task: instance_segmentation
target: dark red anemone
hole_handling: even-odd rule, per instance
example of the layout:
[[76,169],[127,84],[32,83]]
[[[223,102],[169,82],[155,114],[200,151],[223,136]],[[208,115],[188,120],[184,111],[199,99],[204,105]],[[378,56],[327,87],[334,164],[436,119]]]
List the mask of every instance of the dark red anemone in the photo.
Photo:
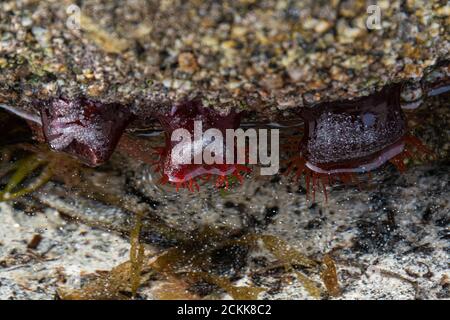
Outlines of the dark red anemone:
[[332,180],[339,179],[345,182],[355,180],[355,173],[374,170],[389,161],[399,169],[404,170],[404,157],[412,157],[414,149],[421,152],[414,155],[427,153],[428,151],[416,138],[408,134],[406,119],[400,105],[400,85],[391,85],[374,94],[360,99],[321,104],[302,111],[301,116],[304,120],[304,135],[300,143],[299,152],[294,158],[290,160],[289,172],[295,169],[295,176],[299,178],[304,175],[308,192],[311,184],[314,192],[317,185],[322,184],[326,196],[326,186],[330,184]]
[[44,135],[50,147],[55,150],[65,152],[71,154],[90,166],[97,166],[107,161],[113,152],[121,136],[132,117],[131,114],[125,106],[115,103],[103,103],[82,97],[70,100],[62,98],[53,99],[44,103],[41,108],[41,115]]
[[[240,114],[233,111],[223,115],[211,108],[203,107],[200,101],[191,101],[174,106],[170,113],[159,116],[159,120],[164,130],[166,143],[164,147],[156,149],[159,156],[159,160],[156,164],[156,171],[162,175],[160,182],[163,184],[169,183],[174,184],[177,188],[186,188],[190,190],[199,189],[198,180],[204,181],[209,180],[212,176],[216,176],[215,183],[216,187],[228,189],[229,185],[229,178],[231,177],[241,182],[243,178],[240,173],[251,171],[246,166],[237,164],[227,164],[224,157],[223,164],[217,164],[195,163],[194,158],[191,164],[175,164],[172,159],[172,152],[179,141],[172,141],[171,137],[173,132],[177,129],[185,129],[194,137],[194,125],[195,121],[201,121],[203,131],[210,129],[218,129],[222,134],[224,138],[224,144],[226,144],[226,129],[237,129],[240,124]],[[193,158],[204,150],[195,151],[194,144],[194,139],[191,146]],[[201,147],[211,142],[210,141],[200,140]]]

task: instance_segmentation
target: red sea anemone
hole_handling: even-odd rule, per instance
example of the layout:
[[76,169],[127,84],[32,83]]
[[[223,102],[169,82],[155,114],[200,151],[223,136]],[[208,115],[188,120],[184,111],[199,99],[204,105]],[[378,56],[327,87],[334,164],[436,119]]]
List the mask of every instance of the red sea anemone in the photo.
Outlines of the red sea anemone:
[[[192,191],[199,188],[198,181],[205,181],[210,180],[212,176],[216,176],[215,185],[218,188],[229,189],[230,182],[237,181],[242,182],[243,178],[241,174],[250,172],[250,169],[244,165],[238,164],[230,164],[226,163],[225,155],[226,151],[224,147],[222,155],[223,159],[222,163],[206,164],[202,158],[203,147],[212,142],[202,135],[201,140],[189,142],[187,146],[192,153],[192,162],[180,164],[174,162],[172,157],[175,147],[181,141],[172,141],[172,133],[177,129],[184,129],[192,135],[194,135],[194,125],[195,121],[201,122],[203,131],[210,129],[218,129],[224,138],[226,135],[226,129],[237,129],[240,124],[240,114],[232,111],[224,115],[213,109],[203,107],[200,101],[194,101],[183,103],[173,107],[169,113],[159,116],[159,120],[164,130],[165,136],[165,146],[156,149],[159,159],[155,164],[155,170],[161,174],[160,182],[163,184],[170,183],[176,186],[177,190],[180,188],[186,188]],[[200,162],[194,160],[200,156]],[[225,146],[227,143],[223,141]]]
[[118,103],[107,104],[95,101],[85,98],[79,98],[70,100],[61,98],[56,98],[43,103],[41,109],[41,115],[44,135],[46,140],[51,148],[57,151],[62,151],[70,154],[76,157],[81,161],[90,166],[97,166],[107,161],[113,152],[122,134],[130,121],[132,116],[128,109]]
[[404,159],[422,156],[430,151],[416,138],[409,134],[405,117],[400,104],[400,85],[391,85],[372,95],[354,100],[320,104],[311,108],[302,110],[301,115],[304,121],[304,135],[298,147],[296,156],[289,160],[288,174],[293,171],[297,179],[304,176],[308,194],[311,187],[314,195],[317,186],[321,183],[326,197],[326,187],[337,179],[346,182],[356,181],[355,173],[368,172],[378,168],[387,162],[394,164],[401,171],[405,170]]

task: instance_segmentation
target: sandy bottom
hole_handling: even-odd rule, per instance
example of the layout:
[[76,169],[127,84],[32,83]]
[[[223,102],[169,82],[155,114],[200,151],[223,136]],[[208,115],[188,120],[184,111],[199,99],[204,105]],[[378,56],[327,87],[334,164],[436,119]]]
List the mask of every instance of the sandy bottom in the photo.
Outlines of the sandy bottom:
[[[301,252],[317,258],[329,252],[336,262],[342,294],[338,299],[448,299],[449,274],[448,267],[450,192],[450,165],[443,163],[432,166],[417,167],[402,175],[393,173],[388,180],[380,181],[370,188],[359,190],[346,187],[337,187],[331,191],[328,203],[323,202],[321,198],[314,204],[307,202],[304,195],[292,189],[284,180],[248,181],[240,192],[218,200],[209,208],[201,198],[191,205],[203,206],[201,211],[186,216],[189,200],[165,203],[164,212],[180,212],[167,217],[173,225],[182,224],[186,226],[207,223],[240,226],[247,222],[249,214],[256,221],[266,221],[257,225],[260,232],[279,236]],[[54,299],[58,287],[79,288],[86,275],[103,270],[108,270],[129,259],[129,241],[113,232],[62,218],[59,211],[45,206],[29,215],[19,204],[13,205],[2,203],[0,207],[0,299]],[[279,277],[267,275],[259,283],[269,289],[260,295],[260,299],[306,299],[311,298],[301,284],[294,279],[281,285]],[[36,234],[42,238],[36,248],[28,248]],[[140,297],[152,300],[151,291],[143,288]],[[251,268],[257,256],[250,253],[247,267]],[[237,204],[244,204],[248,208],[236,214]],[[321,281],[318,276],[310,275],[314,280]],[[243,283],[249,280],[244,277],[238,282]],[[228,220],[224,221],[220,216],[228,216]],[[154,247],[147,245],[149,253]],[[73,201],[65,205],[73,205]]]

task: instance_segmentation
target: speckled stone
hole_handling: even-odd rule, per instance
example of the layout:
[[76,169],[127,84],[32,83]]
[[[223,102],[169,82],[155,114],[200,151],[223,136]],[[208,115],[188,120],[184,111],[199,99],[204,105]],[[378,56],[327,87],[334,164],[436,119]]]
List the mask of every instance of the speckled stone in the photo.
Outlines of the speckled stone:
[[378,1],[382,15],[380,30],[368,30],[365,25],[368,15],[366,10],[371,1],[331,1],[327,3],[315,1],[224,1],[211,3],[199,1],[91,0],[82,2],[80,29],[68,29],[66,9],[72,1],[31,1],[9,0],[0,2],[0,102],[31,109],[35,100],[61,94],[68,97],[81,94],[104,101],[133,103],[138,110],[146,109],[150,114],[169,107],[179,100],[201,97],[206,104],[217,108],[232,107],[256,110],[258,115],[267,115],[273,118],[281,116],[279,109],[294,109],[304,106],[297,100],[312,101],[333,100],[365,95],[389,82],[421,78],[426,68],[449,57],[449,11],[447,1]]

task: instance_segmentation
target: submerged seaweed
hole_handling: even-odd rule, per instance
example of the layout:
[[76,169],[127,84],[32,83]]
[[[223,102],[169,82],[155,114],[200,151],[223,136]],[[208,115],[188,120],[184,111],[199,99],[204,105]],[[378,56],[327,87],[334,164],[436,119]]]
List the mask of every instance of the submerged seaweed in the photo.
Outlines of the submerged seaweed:
[[[151,288],[155,297],[169,299],[184,297],[193,299],[204,298],[213,298],[224,292],[237,299],[257,298],[262,291],[268,289],[258,283],[252,283],[247,276],[257,270],[246,270],[246,260],[249,254],[262,249],[270,260],[266,269],[281,268],[282,272],[295,277],[312,297],[338,296],[341,291],[336,263],[332,257],[325,254],[323,259],[306,257],[281,238],[247,226],[230,229],[207,226],[193,230],[187,230],[171,224],[156,214],[151,208],[161,206],[161,214],[164,215],[164,206],[149,198],[144,209],[130,198],[130,191],[125,195],[109,190],[100,183],[94,183],[87,177],[111,174],[110,168],[106,166],[95,170],[81,165],[72,158],[65,155],[52,152],[39,144],[23,143],[12,146],[2,146],[2,175],[3,187],[1,195],[3,200],[15,200],[24,195],[33,195],[33,192],[48,181],[52,181],[50,191],[58,195],[57,187],[53,188],[53,182],[60,182],[56,186],[72,191],[71,198],[75,194],[122,210],[128,218],[112,222],[103,220],[101,216],[91,216],[89,221],[83,219],[83,213],[66,213],[71,217],[79,217],[79,221],[111,231],[116,231],[131,239],[130,261],[118,266],[110,271],[92,276],[93,280],[87,282],[80,290],[60,289],[60,297],[66,299],[88,298],[93,299],[105,298],[120,299],[139,298],[139,292],[145,288]],[[246,279],[246,285],[236,284],[238,279]],[[231,204],[237,211],[242,210],[242,206]],[[121,168],[120,175],[126,175],[126,168]],[[226,263],[232,259],[235,263]],[[224,194],[225,199],[231,194]],[[150,252],[150,248],[157,251]]]

